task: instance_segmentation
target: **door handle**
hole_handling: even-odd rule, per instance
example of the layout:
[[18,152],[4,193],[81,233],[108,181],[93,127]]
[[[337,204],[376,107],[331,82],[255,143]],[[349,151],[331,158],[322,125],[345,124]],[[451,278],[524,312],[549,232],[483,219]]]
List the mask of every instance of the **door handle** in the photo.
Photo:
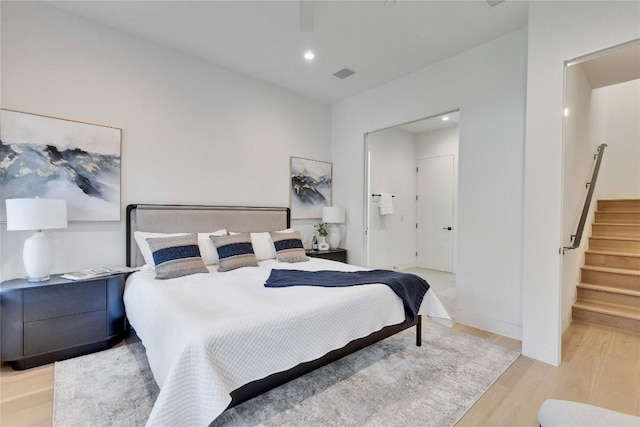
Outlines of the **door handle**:
[[441,229],[451,231],[452,229],[452,227],[444,227]]

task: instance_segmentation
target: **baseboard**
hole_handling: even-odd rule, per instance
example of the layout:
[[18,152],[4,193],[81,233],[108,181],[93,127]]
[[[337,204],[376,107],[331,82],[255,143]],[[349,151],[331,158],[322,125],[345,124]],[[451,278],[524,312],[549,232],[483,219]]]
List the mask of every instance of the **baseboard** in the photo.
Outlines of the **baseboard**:
[[455,318],[456,323],[462,324],[518,340],[522,340],[522,326],[509,323],[473,313],[461,311],[462,310],[456,309]]
[[398,264],[381,267],[379,268],[383,269],[399,271],[408,270],[406,269],[416,268],[416,263],[414,262],[409,262],[411,263]]

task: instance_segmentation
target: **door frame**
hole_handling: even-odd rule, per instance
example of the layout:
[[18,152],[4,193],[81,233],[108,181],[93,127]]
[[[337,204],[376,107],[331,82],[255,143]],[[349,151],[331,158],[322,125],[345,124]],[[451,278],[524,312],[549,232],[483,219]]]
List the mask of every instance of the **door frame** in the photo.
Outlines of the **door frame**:
[[[370,212],[371,191],[370,184],[370,153],[368,141],[368,135],[377,132],[394,128],[408,124],[436,118],[450,114],[457,113],[461,114],[462,110],[460,107],[433,115],[426,116],[413,120],[365,132],[363,136],[363,154],[364,163],[363,198],[362,202],[364,207],[363,212],[363,228],[362,232],[363,264],[364,267],[370,267],[370,238],[369,234],[371,213]],[[457,166],[458,156],[454,156],[454,183],[455,187],[454,196],[454,229],[457,229],[457,212],[458,198],[457,185],[459,173],[459,169]],[[457,267],[457,232],[454,236],[453,251],[453,274],[455,274]],[[461,129],[461,120],[458,124],[458,128]],[[416,165],[418,159],[416,155]]]

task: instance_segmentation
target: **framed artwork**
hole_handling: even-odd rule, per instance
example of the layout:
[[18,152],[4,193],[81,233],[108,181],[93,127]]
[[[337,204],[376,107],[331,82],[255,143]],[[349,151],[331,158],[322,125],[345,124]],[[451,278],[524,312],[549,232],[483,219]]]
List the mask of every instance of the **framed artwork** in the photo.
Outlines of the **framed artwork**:
[[39,197],[67,200],[68,221],[120,221],[121,128],[116,128],[2,109],[0,113],[0,196],[2,220],[6,221],[5,199]]
[[290,157],[290,206],[292,219],[315,218],[322,218],[322,208],[326,206],[331,206],[332,192],[332,163],[296,157]]

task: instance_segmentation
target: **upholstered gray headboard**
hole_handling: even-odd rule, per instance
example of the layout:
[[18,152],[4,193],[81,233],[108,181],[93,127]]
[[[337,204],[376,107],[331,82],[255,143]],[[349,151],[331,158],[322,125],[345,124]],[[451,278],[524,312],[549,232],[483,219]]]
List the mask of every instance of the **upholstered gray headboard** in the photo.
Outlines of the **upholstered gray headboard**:
[[127,265],[135,267],[142,266],[145,262],[135,242],[134,235],[135,231],[166,233],[193,232],[212,232],[219,229],[225,228],[230,231],[245,232],[258,232],[282,230],[290,227],[290,208],[278,207],[253,207],[182,205],[147,205],[139,204],[127,206],[127,241],[126,245]]

